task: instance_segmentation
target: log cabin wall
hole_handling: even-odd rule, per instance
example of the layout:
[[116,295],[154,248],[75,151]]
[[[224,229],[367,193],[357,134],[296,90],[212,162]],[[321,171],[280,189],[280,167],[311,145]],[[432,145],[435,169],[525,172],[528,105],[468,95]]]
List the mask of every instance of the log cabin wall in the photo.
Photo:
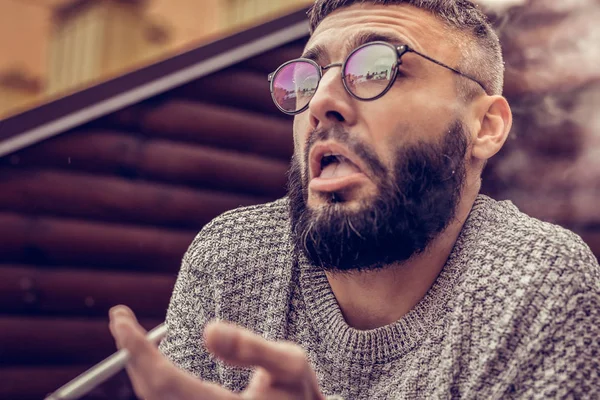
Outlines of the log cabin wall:
[[[283,62],[300,55],[304,44],[301,40],[213,74],[0,159],[0,333],[0,399],[39,399],[114,351],[114,344],[108,332],[107,312],[114,304],[129,304],[146,327],[151,328],[163,319],[183,253],[202,226],[216,216],[229,209],[271,201],[284,195],[287,169],[292,150],[292,120],[278,111],[271,101],[266,76]],[[91,399],[134,399],[126,377],[121,374],[85,398]]]
[[[107,330],[107,309],[118,303],[130,304],[147,328],[162,321],[182,254],[200,228],[213,217],[228,209],[272,200],[284,194],[285,174],[292,151],[291,120],[275,110],[267,89],[266,74],[283,62],[299,55],[304,41],[295,42],[102,118],[0,160],[0,399],[39,399],[113,351],[114,345]],[[531,7],[511,9],[507,18],[497,16],[507,63],[506,93],[515,114],[515,126],[507,145],[487,166],[483,178],[484,192],[500,199],[510,199],[532,216],[560,224],[579,232],[600,257],[600,208],[597,200],[600,187],[600,121],[595,110],[600,102],[600,83],[594,69],[576,68],[587,65],[589,54],[565,40],[574,36],[560,33],[570,26],[587,27],[598,13],[591,3],[585,13],[565,14],[565,9],[553,10],[551,1],[535,1]],[[123,373],[85,398],[92,399],[133,399],[132,392]],[[554,47],[547,40],[555,35],[561,35],[574,69],[554,64]],[[538,64],[523,62],[525,53],[544,54],[550,75],[540,74]]]
[[596,1],[558,2],[551,0],[529,0],[522,6],[514,7],[504,12],[490,10],[490,15],[495,21],[503,48],[506,65],[505,92],[513,111],[514,123],[510,137],[501,152],[492,159],[483,174],[483,190],[498,199],[510,199],[524,212],[540,219],[562,225],[579,234],[600,258],[600,119],[598,111],[600,104],[600,54],[597,50],[600,37],[600,3]]

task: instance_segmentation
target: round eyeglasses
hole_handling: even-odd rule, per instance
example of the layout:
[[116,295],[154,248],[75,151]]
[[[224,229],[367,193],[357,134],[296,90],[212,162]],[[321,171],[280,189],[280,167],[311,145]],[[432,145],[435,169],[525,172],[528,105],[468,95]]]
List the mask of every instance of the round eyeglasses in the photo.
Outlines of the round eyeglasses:
[[272,98],[277,107],[284,113],[291,115],[299,114],[307,109],[311,100],[318,88],[319,83],[325,71],[333,67],[340,66],[343,85],[349,94],[358,100],[369,101],[382,97],[392,86],[398,74],[398,67],[402,64],[401,57],[408,52],[414,53],[434,63],[475,82],[485,91],[485,87],[473,77],[421,53],[404,44],[395,46],[386,42],[376,41],[361,45],[352,51],[347,57],[343,63],[334,63],[322,67],[313,60],[305,58],[300,58],[288,61],[268,76]]

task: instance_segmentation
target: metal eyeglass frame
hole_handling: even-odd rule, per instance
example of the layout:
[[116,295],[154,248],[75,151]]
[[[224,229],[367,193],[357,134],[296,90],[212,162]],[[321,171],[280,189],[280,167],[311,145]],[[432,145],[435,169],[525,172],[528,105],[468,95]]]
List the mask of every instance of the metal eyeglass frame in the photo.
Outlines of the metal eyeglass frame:
[[[282,108],[277,102],[274,96],[273,83],[274,85],[274,78],[281,69],[290,64],[296,62],[306,62],[314,66],[317,70],[319,74],[317,85],[315,92],[318,88],[321,80],[325,71],[333,67],[341,66],[341,77],[345,89],[352,97],[362,101],[372,101],[380,98],[388,92],[394,83],[398,73],[398,68],[402,63],[401,57],[405,54],[410,52],[418,55],[425,59],[449,70],[476,83],[487,93],[487,91],[483,84],[473,77],[445,64],[430,57],[411,48],[407,45],[393,45],[389,43],[381,41],[373,41],[362,45],[353,50],[346,58],[343,63],[334,63],[324,66],[320,66],[315,60],[304,58],[299,58],[288,61],[281,65],[272,73],[268,75],[268,80],[270,84],[270,91],[272,99],[279,110],[288,115],[295,115],[303,112],[309,107],[310,99],[302,109],[295,111],[288,111]],[[358,51],[367,46],[376,45],[384,45],[392,49],[396,52],[396,67],[393,68],[393,75],[389,81],[387,86],[381,93],[376,96],[368,98],[362,98],[356,95],[348,88],[344,73],[348,60]]]

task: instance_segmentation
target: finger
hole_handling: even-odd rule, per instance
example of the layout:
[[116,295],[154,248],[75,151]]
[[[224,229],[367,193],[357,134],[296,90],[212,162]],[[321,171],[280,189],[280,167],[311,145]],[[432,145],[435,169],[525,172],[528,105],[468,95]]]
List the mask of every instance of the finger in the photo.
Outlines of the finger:
[[266,370],[261,367],[257,367],[254,372],[250,381],[244,393],[245,397],[251,399],[260,397],[259,394],[264,393],[272,386],[273,382],[273,378]]
[[136,330],[140,330],[145,337],[146,333],[145,329],[139,324],[135,315],[131,309],[126,306],[122,305],[117,306],[113,307],[109,310],[109,321],[110,319],[109,328],[111,333],[115,339],[118,349],[123,348],[123,341],[128,335],[127,333],[121,332],[124,329],[130,329],[127,327],[123,328],[120,324],[117,328],[117,324],[118,321],[122,323],[124,320],[131,321],[135,327]]
[[[287,387],[278,386],[276,382],[274,382],[272,376],[265,369],[258,367],[254,373],[250,382],[241,395],[244,400],[265,399],[281,399],[304,398],[314,398],[302,395],[303,394],[298,395],[298,389],[296,389],[291,393]],[[305,393],[303,391],[299,393]]]
[[[141,361],[147,364],[156,366],[158,362],[162,362],[160,355],[155,353],[154,346],[150,343],[146,346],[144,342],[146,333],[143,327],[138,324],[134,314],[127,306],[118,306],[113,308],[109,311],[110,321],[109,328],[114,338],[119,349],[127,349],[130,353],[130,360],[127,364],[126,368],[136,393],[139,397],[143,398],[148,397],[150,390],[148,383],[149,379],[148,374],[143,368],[141,369],[135,365],[145,355],[146,361]],[[163,377],[167,375],[163,372]]]
[[117,343],[118,347],[127,349],[131,354],[130,361],[130,365],[142,364],[151,365],[162,357],[155,345],[146,339],[146,331],[137,321],[132,311],[128,308],[124,306],[118,306],[110,309],[110,330]]
[[127,365],[127,371],[132,381],[136,394],[140,397],[148,400],[169,398],[176,399],[206,399],[227,400],[240,399],[237,395],[217,385],[201,381],[170,363],[146,337],[144,328],[140,326],[131,310],[123,306],[118,306],[110,310],[110,329],[118,344],[123,348],[129,350],[130,358]]
[[258,366],[262,367],[269,372],[278,383],[296,383],[310,376],[311,370],[304,351],[298,346],[291,343],[269,341],[243,328],[223,322],[209,323],[205,330],[205,342],[208,349],[214,354],[225,361],[232,364],[245,367]]

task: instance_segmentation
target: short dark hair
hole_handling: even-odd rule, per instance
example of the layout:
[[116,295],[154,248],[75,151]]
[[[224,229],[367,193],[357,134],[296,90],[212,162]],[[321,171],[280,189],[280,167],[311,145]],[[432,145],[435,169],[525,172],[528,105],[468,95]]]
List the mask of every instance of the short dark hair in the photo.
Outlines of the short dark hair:
[[[321,21],[331,13],[340,8],[362,3],[382,5],[407,4],[431,12],[459,35],[455,44],[459,46],[461,53],[461,60],[457,67],[463,72],[474,77],[483,84],[488,94],[493,95],[498,95],[502,94],[504,75],[504,65],[501,47],[497,36],[486,16],[475,4],[467,0],[316,0],[313,6],[309,9],[308,14],[312,34]],[[460,85],[461,89],[469,91],[466,83]],[[464,82],[463,78],[460,82]]]

